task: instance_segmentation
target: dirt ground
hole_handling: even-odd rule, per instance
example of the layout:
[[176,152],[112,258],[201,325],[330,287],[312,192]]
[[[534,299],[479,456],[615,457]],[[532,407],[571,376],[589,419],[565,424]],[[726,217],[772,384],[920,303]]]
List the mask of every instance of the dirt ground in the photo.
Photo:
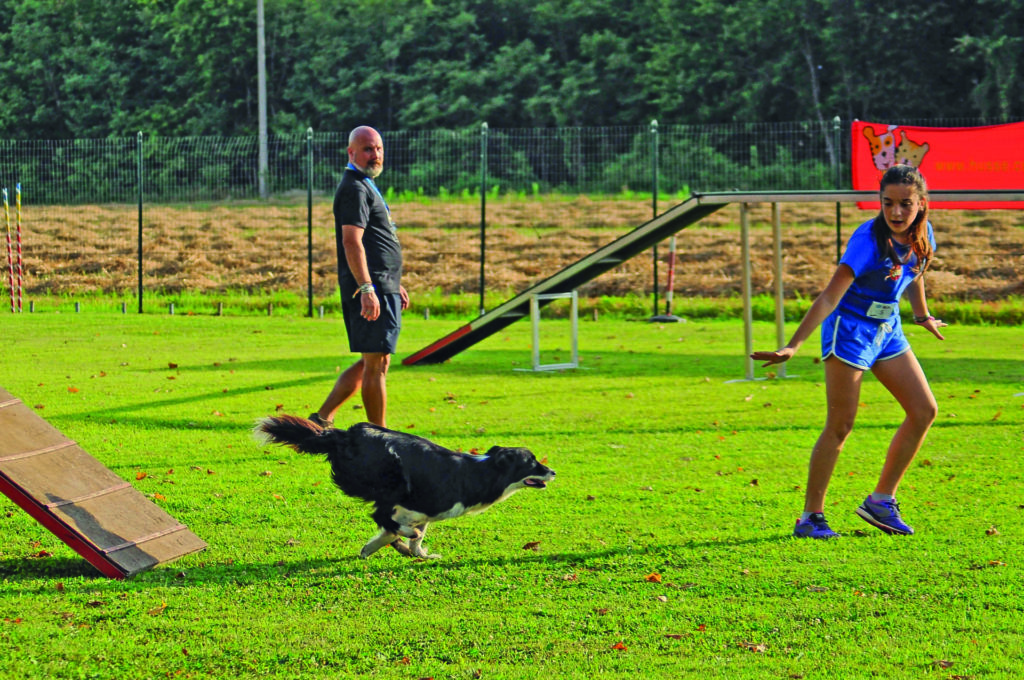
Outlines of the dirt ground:
[[[306,205],[247,205],[143,208],[144,285],[149,289],[207,291],[230,289],[306,289],[307,224]],[[516,291],[545,278],[651,218],[651,203],[620,200],[595,201],[584,198],[522,202],[495,201],[487,205],[485,280],[488,290]],[[131,206],[23,207],[22,241],[25,294],[133,291],[138,283],[138,210]],[[938,245],[937,256],[926,279],[931,298],[992,300],[1024,295],[1024,211],[933,211],[932,213]],[[439,290],[447,293],[478,292],[480,269],[480,207],[407,203],[392,206],[405,252],[405,285],[411,292]],[[678,233],[674,292],[679,296],[738,296],[742,270],[738,206],[728,206]],[[835,204],[782,204],[784,290],[787,296],[815,296],[831,275],[837,253]],[[653,252],[648,251],[583,286],[579,293],[591,297],[649,293],[653,287]],[[317,294],[330,294],[336,284],[336,260],[330,205],[318,200],[313,209],[313,284]],[[770,204],[751,205],[751,251],[754,293],[771,293],[774,279]],[[842,242],[872,213],[844,205],[841,218]],[[658,282],[664,292],[668,253],[668,241],[659,246]],[[16,253],[16,231],[12,220],[12,253]]]

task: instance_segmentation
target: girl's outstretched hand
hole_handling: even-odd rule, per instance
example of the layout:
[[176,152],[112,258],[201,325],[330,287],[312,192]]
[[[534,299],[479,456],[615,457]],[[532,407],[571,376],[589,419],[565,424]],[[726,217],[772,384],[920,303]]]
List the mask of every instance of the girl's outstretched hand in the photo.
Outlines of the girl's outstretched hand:
[[948,326],[948,324],[940,319],[930,316],[928,316],[925,321],[917,324],[929,331],[939,339],[944,341],[944,337],[937,329]]
[[795,354],[795,350],[785,347],[776,351],[760,351],[754,352],[749,356],[756,361],[764,361],[763,368],[774,364],[782,363],[788,360]]

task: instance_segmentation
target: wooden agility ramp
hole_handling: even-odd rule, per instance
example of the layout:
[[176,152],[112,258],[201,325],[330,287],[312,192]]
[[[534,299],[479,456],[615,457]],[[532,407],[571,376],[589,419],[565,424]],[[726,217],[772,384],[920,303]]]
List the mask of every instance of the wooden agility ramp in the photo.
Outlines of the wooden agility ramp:
[[48,423],[18,399],[0,387],[0,490],[24,510],[107,577],[123,579],[162,563],[205,548],[206,543]]

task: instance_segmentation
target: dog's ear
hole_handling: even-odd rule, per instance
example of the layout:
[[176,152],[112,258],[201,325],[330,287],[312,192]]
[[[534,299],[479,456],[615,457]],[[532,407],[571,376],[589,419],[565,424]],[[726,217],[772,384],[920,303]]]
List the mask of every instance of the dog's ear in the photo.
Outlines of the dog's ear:
[[492,446],[484,455],[497,469],[506,469],[513,464],[514,457],[509,455],[512,449],[499,446]]
[[516,465],[525,465],[535,461],[535,457],[532,452],[525,448],[517,447],[508,447],[494,446],[485,454],[492,459],[499,468],[510,468]]

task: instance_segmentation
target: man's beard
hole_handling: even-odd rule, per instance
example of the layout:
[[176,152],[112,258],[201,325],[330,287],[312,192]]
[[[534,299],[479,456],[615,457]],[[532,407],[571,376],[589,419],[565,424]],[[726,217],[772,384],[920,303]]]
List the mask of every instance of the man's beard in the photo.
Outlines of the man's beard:
[[363,166],[363,167],[356,165],[357,169],[369,178],[373,179],[379,176],[383,169],[383,163],[379,163],[373,166]]

